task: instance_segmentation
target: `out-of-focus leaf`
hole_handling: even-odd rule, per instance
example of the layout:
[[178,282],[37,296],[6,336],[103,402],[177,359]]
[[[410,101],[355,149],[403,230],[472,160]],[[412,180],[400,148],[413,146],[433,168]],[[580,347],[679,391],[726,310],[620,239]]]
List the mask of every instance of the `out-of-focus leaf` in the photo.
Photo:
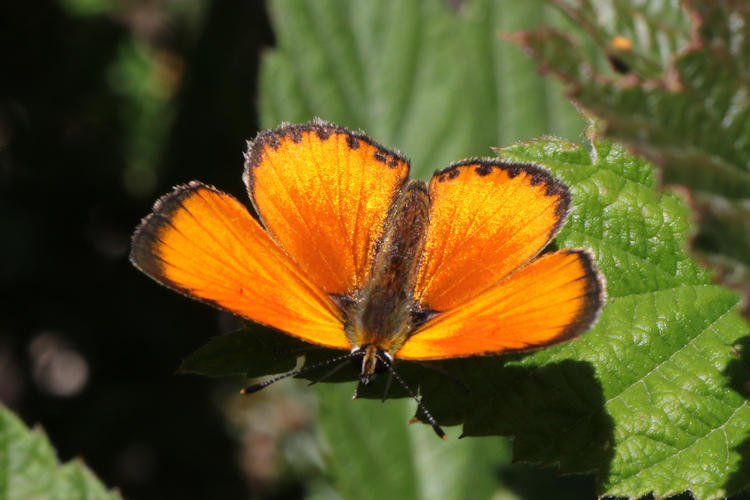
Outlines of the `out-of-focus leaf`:
[[[685,48],[690,43],[690,22],[688,12],[681,8],[680,0],[654,0],[646,2],[635,2],[616,0],[550,0],[588,33],[605,52],[608,57],[620,59],[627,68],[627,72],[636,73],[644,77],[660,77],[670,63],[674,53]],[[617,38],[630,41],[630,47],[619,45]]]
[[585,125],[577,111],[561,95],[559,83],[546,81],[536,74],[533,64],[512,44],[499,40],[502,35],[546,19],[559,24],[564,21],[558,13],[537,1],[523,2],[480,0],[463,2],[455,9],[445,0],[409,1],[326,0],[312,3],[301,0],[276,0],[269,3],[279,46],[265,56],[261,73],[261,119],[265,128],[278,126],[281,121],[304,122],[316,116],[352,128],[361,128],[386,146],[403,150],[411,160],[414,174],[423,177],[464,157],[490,155],[489,147],[551,133],[575,140]]
[[[744,222],[750,197],[750,96],[747,83],[750,79],[750,6],[747,2],[682,2],[670,1],[642,2],[637,6],[616,0],[573,2],[557,0],[556,4],[588,31],[608,56],[619,58],[626,69],[619,75],[598,72],[591,68],[598,59],[579,49],[569,33],[548,28],[522,33],[516,37],[543,69],[559,77],[567,85],[569,96],[588,111],[605,120],[604,133],[609,137],[624,142],[662,167],[664,182],[684,185],[694,191],[696,198],[725,198],[723,203],[700,203],[696,206],[699,222],[696,250],[707,256],[708,261],[720,264],[721,275],[730,283],[747,288],[750,274],[750,235]],[[613,49],[612,42],[617,36],[631,41],[631,49]],[[723,237],[715,238],[716,227],[725,228]]]
[[[750,267],[748,260],[750,249],[750,198],[739,200],[731,200],[723,197],[695,191],[691,199],[691,206],[701,217],[701,230],[695,237],[693,244],[698,250],[699,258],[705,260],[715,272],[718,279],[739,288],[745,297],[750,298]],[[746,317],[750,317],[750,303],[746,303]]]
[[479,440],[458,440],[458,429],[448,429],[448,441],[438,439],[429,426],[406,425],[415,404],[411,400],[391,401],[383,404],[376,400],[350,401],[352,386],[345,384],[325,384],[317,388],[321,401],[320,414],[325,416],[321,423],[330,450],[331,470],[338,472],[335,477],[337,491],[345,498],[377,499],[382,498],[466,499],[479,498],[490,498],[497,487],[494,469],[508,460],[509,450],[505,441],[498,438]]
[[109,499],[114,500],[122,498],[117,492],[108,490],[101,482],[79,459],[60,465],[57,459],[55,451],[42,431],[38,429],[30,430],[8,409],[0,404],[0,498],[7,500],[22,500],[47,498],[54,499]]

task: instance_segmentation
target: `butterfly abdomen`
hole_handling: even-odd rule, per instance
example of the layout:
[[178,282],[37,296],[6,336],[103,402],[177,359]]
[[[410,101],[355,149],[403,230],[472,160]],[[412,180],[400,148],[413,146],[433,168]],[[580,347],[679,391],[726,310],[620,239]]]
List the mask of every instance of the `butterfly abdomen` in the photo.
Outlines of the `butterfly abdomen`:
[[374,345],[386,352],[394,353],[408,337],[412,327],[413,312],[417,306],[413,298],[419,260],[423,250],[426,230],[429,217],[429,197],[424,181],[412,180],[405,185],[391,207],[373,261],[369,278],[362,289],[358,291],[355,301],[357,306],[351,309],[347,319],[347,333],[354,347]]

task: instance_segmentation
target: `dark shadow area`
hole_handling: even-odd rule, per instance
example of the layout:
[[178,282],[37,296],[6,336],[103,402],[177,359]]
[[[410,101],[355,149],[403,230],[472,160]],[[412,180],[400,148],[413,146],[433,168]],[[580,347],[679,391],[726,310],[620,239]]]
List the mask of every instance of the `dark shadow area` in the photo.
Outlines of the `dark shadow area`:
[[[479,357],[433,363],[434,368],[408,362],[398,362],[394,365],[405,382],[413,391],[419,389],[425,405],[441,425],[462,425],[464,437],[497,435],[513,437],[514,460],[533,463],[558,464],[561,473],[595,473],[601,478],[607,477],[613,454],[614,423],[605,410],[602,389],[589,363],[569,360],[538,367],[507,366],[508,360],[521,358],[517,355],[510,357]],[[360,387],[359,398],[382,398],[388,383],[388,375],[380,374],[368,387]],[[352,364],[325,378],[329,382],[351,382],[353,392],[359,374]],[[340,355],[342,351],[320,350],[306,354],[306,365],[312,365]],[[328,375],[333,366],[324,366],[304,372],[303,378],[314,381]],[[389,397],[408,397],[408,393],[393,380],[388,390]],[[588,479],[581,479],[580,483],[595,492]],[[562,476],[560,486],[572,480]],[[248,360],[248,367],[258,362]]]
[[504,358],[488,357],[443,362],[443,367],[466,384],[471,389],[468,393],[443,376],[433,375],[423,385],[426,403],[442,422],[463,423],[464,436],[503,435],[513,437],[514,460],[535,463],[558,463],[562,473],[595,473],[606,478],[613,451],[613,421],[605,410],[601,386],[589,363],[567,360],[538,367],[509,366]]
[[[503,484],[523,498],[596,498],[597,478],[607,478],[614,450],[613,421],[605,411],[602,390],[591,365],[585,362],[567,360],[538,367],[517,366],[525,355],[510,355],[503,357],[479,357],[440,362],[416,363],[397,360],[395,367],[408,386],[424,395],[424,403],[442,426],[462,425],[465,437],[499,435],[513,437],[515,463],[498,471]],[[213,340],[185,360],[190,370],[208,375],[228,375],[246,373],[259,377],[292,369],[291,360],[305,348],[304,343],[272,330],[252,326]],[[733,389],[746,396],[750,393],[749,339],[745,338],[736,347],[737,359],[729,363],[728,372]],[[330,374],[334,364],[329,364],[308,370],[300,377],[308,380],[349,383],[354,393],[359,369],[345,360],[340,370]],[[315,348],[305,353],[305,366],[311,366],[341,356],[343,351]],[[381,399],[385,391],[388,375],[380,374],[368,387],[360,387],[359,397]],[[738,472],[731,477],[726,486],[727,491],[737,492],[748,482],[748,461],[743,459]],[[393,380],[388,391],[389,398],[410,397],[403,388]],[[750,455],[747,439],[737,448],[744,458]],[[750,494],[742,492],[729,497],[734,500],[748,500]],[[685,493],[671,498],[690,499],[692,495]],[[559,466],[540,467],[539,463]]]
[[546,499],[553,498],[557,500],[592,500],[598,498],[596,492],[596,478],[592,475],[560,475],[555,467],[542,467],[524,463],[517,463],[500,470],[500,476],[504,485],[516,494],[521,499]]
[[[273,42],[263,2],[205,2],[205,11],[193,18],[195,25],[187,26],[182,12],[171,11],[160,2],[106,3],[110,10],[84,13],[71,11],[72,2],[4,2],[0,12],[3,76],[0,80],[0,224],[3,234],[0,250],[0,398],[29,425],[42,425],[63,461],[79,456],[111,487],[117,486],[128,499],[303,497],[302,485],[293,483],[281,491],[252,491],[237,466],[237,442],[213,398],[217,388],[215,380],[173,376],[181,358],[225,328],[218,312],[197,305],[153,283],[130,265],[127,258],[130,235],[153,201],[172,186],[197,177],[241,195],[244,141],[257,133],[255,90],[260,53]],[[129,98],[148,104],[160,94],[138,95],[140,78],[127,79],[129,71],[169,80],[175,88],[173,97],[162,97],[164,112],[149,119],[164,119],[164,134],[142,144],[165,141],[168,146],[151,154],[133,137],[141,119]],[[143,158],[151,162],[150,169],[139,165]],[[133,171],[145,173],[143,178],[130,176]],[[67,378],[54,376],[59,373],[74,374]]]
[[[283,478],[271,487],[249,481],[238,465],[239,443],[215,397],[222,384],[214,379],[174,375],[177,366],[188,372],[220,376],[243,374],[257,376],[291,370],[304,344],[278,332],[257,327],[217,337],[234,325],[227,315],[195,303],[150,281],[127,262],[130,236],[155,199],[177,185],[197,178],[248,202],[242,178],[244,142],[257,133],[256,86],[260,56],[273,40],[263,2],[204,2],[204,11],[190,18],[150,0],[108,7],[100,12],[72,12],[73,0],[43,3],[5,2],[0,10],[3,76],[0,80],[0,308],[0,400],[30,425],[42,425],[63,461],[80,456],[109,487],[118,487],[127,499],[304,498],[304,478]],[[476,358],[437,363],[438,371],[407,362],[396,365],[407,385],[424,393],[424,403],[443,425],[464,425],[465,436],[514,435],[517,460],[559,464],[562,472],[593,472],[605,477],[612,457],[613,424],[604,407],[601,387],[589,363],[565,361],[540,367],[509,365],[519,356]],[[557,470],[516,464],[500,472],[510,488],[527,499],[546,491],[583,498],[596,489],[590,475],[553,477]],[[745,338],[728,370],[734,390],[747,397],[750,392],[750,340]],[[726,488],[747,484],[750,471],[750,438],[739,447],[745,459]],[[359,396],[381,398],[387,378],[381,376]],[[356,381],[357,370],[351,364],[330,377],[329,381]],[[342,355],[341,351],[318,350],[307,353],[308,364]],[[330,372],[332,366],[322,366],[303,375],[314,381]],[[407,397],[407,390],[393,382],[389,397]],[[141,121],[160,124],[151,132]]]
[[[750,399],[750,337],[743,337],[732,347],[736,357],[728,363],[726,374],[729,378],[730,387],[747,400]],[[750,484],[750,435],[735,449],[742,456],[738,469],[729,479],[726,485],[727,491],[737,491],[748,488]],[[731,498],[746,500],[750,499],[750,492],[746,491]]]

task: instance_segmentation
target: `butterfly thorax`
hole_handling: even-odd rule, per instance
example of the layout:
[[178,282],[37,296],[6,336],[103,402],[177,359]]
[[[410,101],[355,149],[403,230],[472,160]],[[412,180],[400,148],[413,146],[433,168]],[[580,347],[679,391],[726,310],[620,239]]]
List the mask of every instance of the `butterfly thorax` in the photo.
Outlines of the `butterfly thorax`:
[[423,250],[429,214],[429,197],[424,181],[413,180],[404,186],[391,207],[375,253],[369,278],[363,287],[355,294],[352,305],[345,311],[347,336],[355,349],[364,349],[362,364],[363,380],[371,378],[378,365],[376,353],[381,352],[391,357],[409,337],[413,330],[415,313],[420,309],[414,298],[414,291],[417,275],[419,260]]

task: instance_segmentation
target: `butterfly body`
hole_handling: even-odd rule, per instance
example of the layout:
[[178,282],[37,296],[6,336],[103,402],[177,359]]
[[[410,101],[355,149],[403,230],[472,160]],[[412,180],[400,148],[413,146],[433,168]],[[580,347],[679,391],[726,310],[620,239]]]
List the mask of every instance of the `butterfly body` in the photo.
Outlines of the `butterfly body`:
[[426,186],[421,180],[413,180],[408,182],[394,200],[375,251],[369,277],[362,288],[355,293],[354,306],[345,311],[345,331],[353,348],[374,347],[366,351],[362,366],[362,378],[364,382],[373,376],[377,364],[374,360],[378,349],[392,358],[414,330],[416,312],[421,307],[414,297],[414,289],[418,272],[419,259],[422,253],[429,216],[429,200]]
[[349,357],[361,367],[361,381],[367,384],[378,371],[391,369],[393,360],[432,360],[538,349],[576,337],[593,325],[605,300],[605,284],[588,249],[564,249],[537,256],[564,224],[571,208],[568,188],[536,165],[509,163],[494,159],[468,159],[436,172],[429,183],[409,179],[409,163],[401,154],[383,148],[367,136],[318,120],[304,124],[293,124],[260,133],[248,148],[244,178],[258,220],[238,200],[210,186],[194,181],[162,197],[134,233],[130,261],[153,279],[188,296],[318,345],[350,351]]

